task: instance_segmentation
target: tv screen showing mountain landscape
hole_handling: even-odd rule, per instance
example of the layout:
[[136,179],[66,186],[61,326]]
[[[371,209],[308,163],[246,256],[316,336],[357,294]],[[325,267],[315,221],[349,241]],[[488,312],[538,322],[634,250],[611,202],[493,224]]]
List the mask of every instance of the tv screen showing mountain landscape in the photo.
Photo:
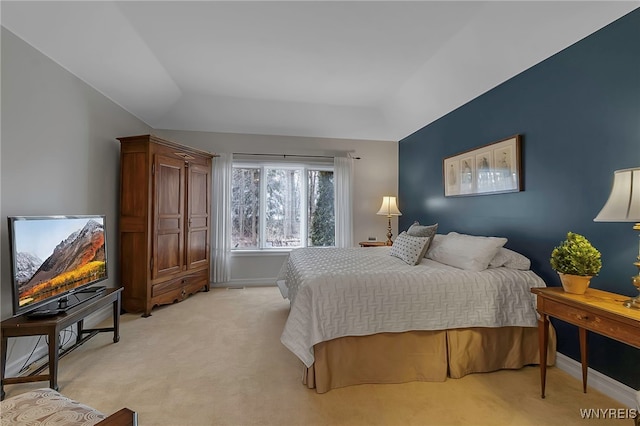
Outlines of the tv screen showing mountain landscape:
[[85,285],[105,279],[107,276],[104,223],[104,217],[100,216],[86,217],[26,218],[16,218],[13,223],[12,234],[14,265],[14,284],[17,294],[18,311]]

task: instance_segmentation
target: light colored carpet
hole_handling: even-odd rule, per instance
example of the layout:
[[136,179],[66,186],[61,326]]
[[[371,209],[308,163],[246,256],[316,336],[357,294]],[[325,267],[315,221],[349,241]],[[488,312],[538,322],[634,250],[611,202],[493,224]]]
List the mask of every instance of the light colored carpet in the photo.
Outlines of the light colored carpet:
[[[521,370],[469,375],[461,379],[449,379],[443,382],[351,386],[319,395],[301,384],[302,363],[280,343],[279,338],[288,314],[289,303],[281,297],[276,286],[240,289],[213,289],[208,293],[199,293],[180,303],[155,309],[149,318],[128,314],[121,316],[121,341],[113,345],[111,333],[101,333],[60,361],[59,378],[60,392],[108,414],[125,406],[138,412],[140,425],[523,425],[585,425],[579,409],[592,408],[618,408],[622,406],[592,389],[583,395],[580,382],[554,367],[548,370],[546,399],[541,399],[538,367],[526,367]],[[45,386],[46,382],[6,386],[7,397]],[[596,425],[633,424],[631,420],[591,420]]]

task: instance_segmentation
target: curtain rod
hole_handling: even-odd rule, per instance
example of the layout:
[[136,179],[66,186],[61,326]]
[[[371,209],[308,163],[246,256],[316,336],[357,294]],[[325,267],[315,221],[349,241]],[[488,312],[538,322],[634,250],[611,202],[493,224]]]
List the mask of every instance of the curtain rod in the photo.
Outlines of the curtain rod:
[[[281,157],[285,158],[289,157],[308,158],[330,158],[332,159],[336,156],[314,155],[305,155],[283,154],[269,154],[247,153],[233,153],[233,155],[237,155],[260,156]],[[353,157],[350,152],[346,154],[350,158],[358,160],[362,157]]]

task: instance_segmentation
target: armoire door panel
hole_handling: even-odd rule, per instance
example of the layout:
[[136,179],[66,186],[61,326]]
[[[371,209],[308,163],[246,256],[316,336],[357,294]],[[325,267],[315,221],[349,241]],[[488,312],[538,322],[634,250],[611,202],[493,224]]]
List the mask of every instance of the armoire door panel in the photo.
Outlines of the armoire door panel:
[[155,233],[153,278],[167,274],[171,274],[182,270],[184,265],[184,227],[185,165],[184,160],[156,154],[155,161],[155,189],[156,201],[154,205],[156,209],[155,218]]
[[180,216],[174,217],[160,216],[158,220],[158,233],[173,233],[180,232],[181,224]]
[[189,246],[190,260],[190,266],[194,267],[196,263],[208,261],[208,249],[207,238],[208,234],[205,229],[198,231],[194,231],[190,232]]
[[158,214],[162,216],[169,215],[181,215],[183,210],[182,198],[183,194],[182,190],[183,186],[182,182],[184,178],[184,166],[182,161],[158,156],[156,168],[156,177],[158,202],[157,204]]
[[207,216],[209,211],[209,171],[203,167],[196,165],[192,165],[190,168],[190,180],[189,184],[190,190],[189,198],[190,208],[190,214],[193,216]]
[[182,270],[182,259],[180,246],[181,246],[180,236],[177,234],[160,234],[157,238],[157,250],[154,259],[154,269],[156,269],[158,275],[177,272]]
[[190,164],[188,182],[188,209],[187,213],[188,219],[187,242],[187,269],[193,269],[209,262],[210,257],[209,252],[210,247],[209,242],[210,235],[209,226],[210,198],[210,168],[197,164]]
[[190,220],[189,226],[192,228],[203,228],[208,226],[208,217],[192,217]]

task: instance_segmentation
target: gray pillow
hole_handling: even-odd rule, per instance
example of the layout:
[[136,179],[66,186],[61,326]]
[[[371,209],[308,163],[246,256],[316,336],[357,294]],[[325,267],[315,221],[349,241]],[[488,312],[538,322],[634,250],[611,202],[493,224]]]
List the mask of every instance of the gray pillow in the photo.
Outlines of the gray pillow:
[[410,236],[421,237],[433,237],[437,232],[438,224],[430,225],[426,226],[424,225],[420,225],[417,221],[408,228],[407,232]]

